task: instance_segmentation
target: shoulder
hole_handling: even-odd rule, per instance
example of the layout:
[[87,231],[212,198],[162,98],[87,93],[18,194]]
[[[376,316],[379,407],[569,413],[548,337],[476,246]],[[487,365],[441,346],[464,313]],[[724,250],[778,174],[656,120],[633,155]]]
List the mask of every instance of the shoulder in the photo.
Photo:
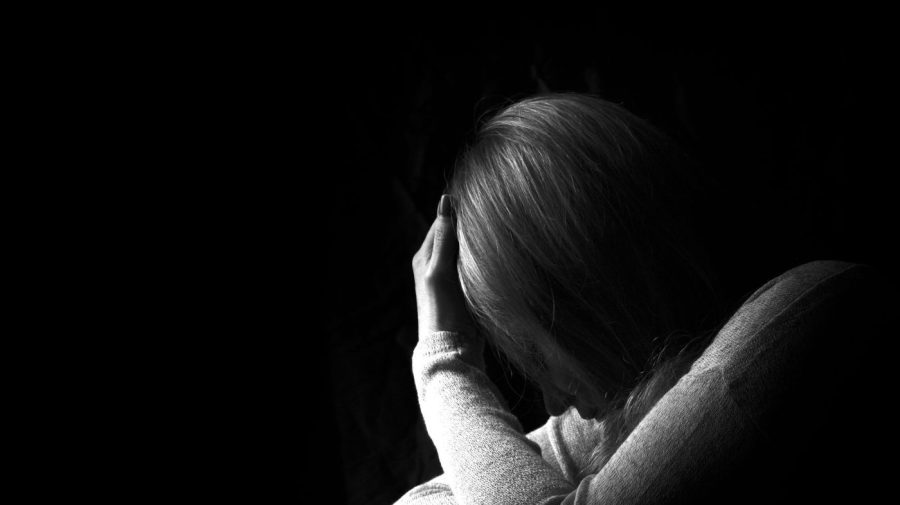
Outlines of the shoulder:
[[790,269],[771,279],[759,288],[745,300],[738,313],[752,311],[757,305],[777,303],[789,305],[840,287],[841,281],[862,277],[868,277],[874,274],[874,268],[864,264],[832,260],[819,260],[805,263]]
[[[688,375],[714,378],[720,401],[735,408],[750,430],[738,430],[733,436],[747,452],[719,490],[751,489],[743,503],[758,503],[778,494],[786,504],[809,498],[809,490],[821,487],[821,482],[832,482],[828,495],[856,500],[861,489],[868,493],[872,482],[890,482],[887,468],[884,477],[874,477],[871,465],[843,465],[836,462],[876,460],[883,448],[877,444],[846,443],[861,434],[890,432],[893,419],[867,407],[881,405],[894,394],[893,353],[889,352],[898,323],[898,294],[892,278],[872,265],[834,261],[815,261],[794,267],[768,281],[747,298],[692,367]],[[825,440],[836,440],[840,443],[821,443]]]
[[798,345],[813,331],[808,326],[818,320],[823,322],[829,308],[850,296],[855,291],[864,290],[877,276],[874,268],[865,264],[828,260],[822,260],[805,263],[790,269],[771,279],[754,291],[728,320],[693,366],[692,371],[719,368],[732,377],[743,373],[750,366],[767,368],[770,358],[783,357],[783,352],[773,352]]
[[[685,376],[663,396],[601,472],[601,477],[615,471],[613,486],[634,486],[643,496],[683,494],[693,503],[710,503],[737,488],[747,491],[736,499],[741,503],[759,503],[783,497],[779,503],[795,503],[826,482],[833,482],[836,496],[850,496],[871,485],[871,465],[841,465],[834,462],[874,460],[880,445],[845,443],[847,434],[890,432],[892,417],[877,414],[841,415],[848,405],[880,405],[892,392],[887,379],[892,369],[885,344],[896,327],[896,290],[880,271],[868,265],[837,261],[816,261],[796,266],[767,281],[746,298]],[[838,444],[821,442],[838,439]]]

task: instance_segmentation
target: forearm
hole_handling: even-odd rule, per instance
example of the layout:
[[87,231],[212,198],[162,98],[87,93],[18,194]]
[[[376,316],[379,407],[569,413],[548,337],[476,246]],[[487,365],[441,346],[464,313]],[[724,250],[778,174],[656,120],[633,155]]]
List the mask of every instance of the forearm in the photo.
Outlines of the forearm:
[[567,494],[574,489],[559,471],[543,460],[539,446],[524,435],[520,423],[508,409],[480,365],[483,342],[470,340],[458,333],[436,332],[421,337],[413,356],[413,368],[420,404],[429,434],[435,444],[450,487],[459,503],[519,503],[523,497],[536,499]]
[[394,505],[458,505],[447,482],[445,473],[414,487],[402,496]]

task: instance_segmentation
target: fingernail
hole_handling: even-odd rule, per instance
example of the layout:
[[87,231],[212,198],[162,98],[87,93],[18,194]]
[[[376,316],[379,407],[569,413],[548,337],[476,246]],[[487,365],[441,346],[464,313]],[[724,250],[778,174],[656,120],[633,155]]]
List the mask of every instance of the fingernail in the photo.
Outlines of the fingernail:
[[450,196],[444,193],[441,197],[438,207],[438,215],[445,217],[450,217],[451,213],[451,205]]

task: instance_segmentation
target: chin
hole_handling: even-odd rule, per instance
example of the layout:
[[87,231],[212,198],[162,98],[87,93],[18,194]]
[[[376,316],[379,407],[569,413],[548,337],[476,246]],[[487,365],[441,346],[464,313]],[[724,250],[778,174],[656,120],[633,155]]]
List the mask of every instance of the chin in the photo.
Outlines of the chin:
[[598,418],[600,410],[597,406],[576,406],[576,410],[577,410],[580,417],[585,420],[595,420]]

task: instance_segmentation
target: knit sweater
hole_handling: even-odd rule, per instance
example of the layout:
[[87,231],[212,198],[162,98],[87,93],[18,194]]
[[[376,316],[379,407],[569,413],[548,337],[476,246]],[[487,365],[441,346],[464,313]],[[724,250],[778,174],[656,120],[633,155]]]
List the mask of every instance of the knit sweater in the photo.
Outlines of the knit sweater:
[[725,482],[755,445],[768,436],[769,412],[776,408],[783,383],[792,381],[790,370],[797,368],[815,339],[807,337],[817,331],[810,315],[829,310],[828,299],[840,284],[860,270],[862,265],[832,261],[817,261],[791,269],[757,289],[723,327],[690,369],[651,409],[598,472],[578,480],[578,474],[585,466],[604,429],[602,421],[583,420],[574,409],[550,418],[541,428],[526,434],[485,372],[483,357],[484,341],[457,332],[437,332],[421,336],[411,362],[421,410],[430,436],[436,448],[445,473],[408,491],[397,504],[535,504],[658,503],[688,500],[705,489],[711,493],[710,482]]

